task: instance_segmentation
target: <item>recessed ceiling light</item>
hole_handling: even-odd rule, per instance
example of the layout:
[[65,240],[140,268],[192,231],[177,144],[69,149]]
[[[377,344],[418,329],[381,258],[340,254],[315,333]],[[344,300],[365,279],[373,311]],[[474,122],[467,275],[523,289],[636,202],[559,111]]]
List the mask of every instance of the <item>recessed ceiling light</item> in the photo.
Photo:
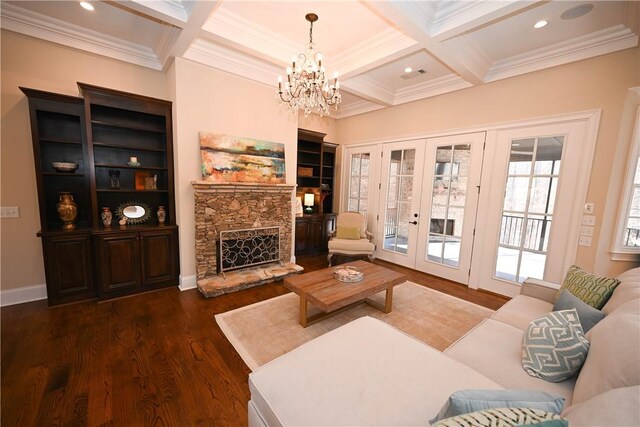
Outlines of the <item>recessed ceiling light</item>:
[[561,19],[566,20],[574,19],[582,16],[590,12],[594,8],[593,4],[583,4],[578,6],[571,8],[567,10],[561,15]]
[[80,4],[83,8],[90,11],[94,11],[94,6],[89,2],[85,1],[81,1]]
[[534,24],[534,28],[538,29],[543,27],[547,25],[549,23],[545,20],[540,20]]
[[410,73],[414,70],[410,67],[406,67],[404,70],[405,73]]

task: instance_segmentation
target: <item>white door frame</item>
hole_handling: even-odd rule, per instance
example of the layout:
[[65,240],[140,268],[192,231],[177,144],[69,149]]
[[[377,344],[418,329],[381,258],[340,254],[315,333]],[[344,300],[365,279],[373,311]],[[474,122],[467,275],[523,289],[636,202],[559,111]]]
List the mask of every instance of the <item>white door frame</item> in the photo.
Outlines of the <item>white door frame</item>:
[[[494,173],[483,174],[482,178],[479,205],[479,212],[486,212],[486,215],[479,215],[476,227],[476,242],[483,242],[483,246],[473,258],[469,285],[473,289],[484,288],[504,295],[513,296],[519,294],[520,286],[504,281],[503,285],[493,286],[482,285],[490,270],[493,277],[495,257],[499,237],[495,230],[495,215],[501,216],[501,212],[491,211],[491,190],[497,188],[504,189],[506,164],[499,164],[505,160],[497,158],[498,140],[502,131],[524,129],[537,126],[548,126],[566,124],[582,126],[582,137],[578,158],[573,159],[576,164],[570,182],[560,182],[561,186],[571,185],[572,191],[569,200],[564,200],[566,209],[570,212],[564,234],[567,245],[558,267],[550,272],[545,268],[545,280],[557,282],[562,281],[562,275],[576,260],[583,208],[586,198],[596,141],[600,111],[589,114],[577,114],[547,121],[524,122],[520,125],[488,132],[485,156],[485,169]],[[554,242],[550,241],[550,249]]]

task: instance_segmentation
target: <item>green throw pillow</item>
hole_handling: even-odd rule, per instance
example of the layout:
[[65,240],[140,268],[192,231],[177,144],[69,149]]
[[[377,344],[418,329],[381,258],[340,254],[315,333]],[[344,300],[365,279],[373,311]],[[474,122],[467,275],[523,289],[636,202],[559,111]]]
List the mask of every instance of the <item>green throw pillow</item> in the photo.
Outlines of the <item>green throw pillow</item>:
[[473,426],[482,427],[505,426],[503,427],[530,425],[541,425],[550,426],[550,424],[542,424],[551,421],[558,421],[554,425],[560,427],[567,427],[568,423],[558,415],[540,410],[528,408],[498,408],[474,412],[445,419],[436,423],[431,427],[466,427]]
[[554,311],[530,323],[523,335],[522,344],[522,365],[527,374],[551,382],[559,382],[568,379],[580,370],[586,359],[589,348],[589,342],[585,337],[576,309]]
[[338,226],[336,232],[336,238],[341,239],[356,240],[360,240],[360,231],[358,227],[350,227]]
[[555,299],[554,304],[558,299],[561,292],[565,289],[575,296],[591,306],[599,310],[602,308],[611,296],[615,288],[620,282],[614,278],[601,277],[587,272],[575,265],[570,267],[558,293]]

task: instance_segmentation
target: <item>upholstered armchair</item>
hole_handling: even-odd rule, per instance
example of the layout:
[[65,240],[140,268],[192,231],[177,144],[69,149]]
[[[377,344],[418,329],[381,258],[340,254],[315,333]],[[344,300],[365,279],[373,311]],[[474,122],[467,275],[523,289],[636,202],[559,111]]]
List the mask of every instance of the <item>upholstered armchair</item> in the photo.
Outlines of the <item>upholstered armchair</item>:
[[367,222],[365,215],[355,212],[344,212],[337,215],[336,228],[332,233],[331,238],[328,243],[328,262],[331,267],[331,261],[334,254],[353,256],[367,256],[370,261],[374,259],[375,245],[373,242],[373,235],[366,230]]

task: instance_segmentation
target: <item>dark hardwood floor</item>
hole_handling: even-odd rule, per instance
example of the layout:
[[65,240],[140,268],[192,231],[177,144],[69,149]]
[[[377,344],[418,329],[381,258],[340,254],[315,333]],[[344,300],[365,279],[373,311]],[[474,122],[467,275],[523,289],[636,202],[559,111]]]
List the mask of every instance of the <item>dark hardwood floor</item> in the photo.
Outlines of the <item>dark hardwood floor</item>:
[[[45,300],[1,308],[1,426],[188,426],[235,426],[247,424],[247,403],[250,397],[247,379],[250,371],[217,326],[213,315],[289,292],[278,282],[210,299],[203,298],[197,290],[182,292],[175,288],[99,303],[89,302],[48,309]],[[404,272],[411,281],[493,309],[499,308],[508,299],[487,293],[475,291],[451,282],[381,261],[375,263]],[[298,258],[298,263],[310,271],[326,267],[326,257]]]

